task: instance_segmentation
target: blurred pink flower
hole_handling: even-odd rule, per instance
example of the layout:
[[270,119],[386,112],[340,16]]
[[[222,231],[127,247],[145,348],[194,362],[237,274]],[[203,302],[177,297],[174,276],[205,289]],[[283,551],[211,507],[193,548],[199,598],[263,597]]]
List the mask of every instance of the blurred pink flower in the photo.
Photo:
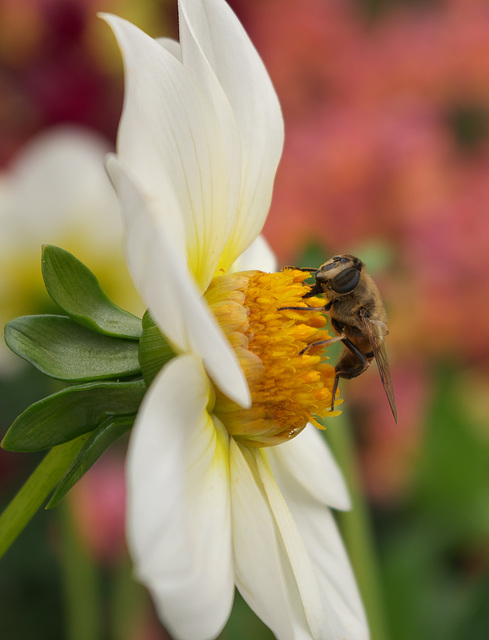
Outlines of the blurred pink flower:
[[376,235],[398,241],[404,231],[404,216],[411,214],[420,217],[429,208],[449,201],[451,188],[446,180],[444,171],[450,144],[445,131],[439,127],[432,110],[421,104],[406,104],[402,110],[385,106],[375,109],[344,106],[329,108],[289,130],[282,163],[278,172],[272,209],[265,230],[282,259],[287,262],[296,252],[301,241],[320,239],[337,253]]
[[94,556],[101,561],[108,563],[117,562],[125,548],[125,494],[124,463],[122,459],[112,455],[106,455],[95,464],[71,490],[69,496],[76,529],[79,533],[83,542]]
[[407,230],[408,245],[405,249],[404,261],[411,269],[414,288],[417,292],[418,336],[422,347],[432,355],[441,352],[449,353],[453,357],[466,357],[474,364],[487,368],[489,363],[489,307],[483,293],[487,287],[487,275],[489,271],[489,220],[485,214],[489,208],[489,159],[478,161],[475,165],[462,167],[455,175],[461,187],[451,203],[434,211],[428,219],[411,220]]

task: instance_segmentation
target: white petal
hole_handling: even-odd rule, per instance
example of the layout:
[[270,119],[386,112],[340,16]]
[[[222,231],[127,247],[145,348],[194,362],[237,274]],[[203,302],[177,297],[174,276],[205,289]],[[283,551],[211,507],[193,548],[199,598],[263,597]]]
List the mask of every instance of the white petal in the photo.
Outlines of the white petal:
[[181,62],[181,48],[179,42],[171,38],[163,37],[159,38],[156,38],[156,42],[162,46],[174,56],[177,60]]
[[174,637],[186,640],[206,640],[215,637],[223,627],[230,613],[234,592],[231,549],[229,486],[229,452],[227,435],[220,425],[215,425],[206,409],[211,391],[206,375],[198,359],[192,356],[181,356],[172,360],[158,375],[142,403],[133,431],[129,447],[127,466],[128,490],[128,539],[139,579],[150,589],[160,617]]
[[325,505],[338,509],[347,510],[351,507],[348,491],[341,472],[330,450],[321,434],[313,425],[309,424],[305,430],[291,441],[269,449],[269,458],[274,470],[281,468],[292,475],[302,486],[310,494]]
[[[369,634],[363,607],[349,562],[331,512],[311,496],[293,476],[281,469],[274,477],[304,545],[308,552],[318,585],[322,616],[322,630],[318,638],[341,638],[345,640],[368,640]],[[277,499],[277,493],[271,476],[264,466],[260,469],[273,512],[278,515],[277,521],[281,530],[285,532],[286,537],[290,535],[290,523],[283,514],[284,510],[282,499]],[[288,544],[287,551],[295,574],[300,577],[304,560],[301,553]],[[310,585],[298,580],[298,586],[305,605],[310,597]],[[299,565],[301,572],[296,572]]]
[[316,574],[307,548],[298,530],[297,526],[276,482],[269,466],[266,453],[263,449],[256,457],[258,472],[261,480],[283,544],[283,556],[282,563],[285,568],[290,567],[288,578],[288,588],[291,593],[297,592],[295,606],[297,610],[303,609],[309,630],[312,638],[337,637],[333,635],[324,635],[325,624],[324,613],[326,604],[320,592]]
[[250,466],[254,464],[254,453],[239,445],[231,438],[230,447],[230,475],[233,543],[236,585],[247,603],[280,640],[293,640],[295,636],[292,609],[287,591],[276,532],[276,527],[267,501],[260,490]]
[[[0,174],[0,225],[2,232],[0,235],[0,250],[2,255],[11,248],[13,244],[18,244],[17,241],[21,236],[18,228],[17,215],[12,216],[12,212],[19,213],[15,211],[16,205],[16,200],[12,188],[11,181],[6,174]],[[0,285],[3,284],[3,277],[0,281]]]
[[[184,67],[194,79],[213,106],[217,117],[226,156],[226,165],[228,169],[227,184],[220,187],[227,186],[227,205],[226,238],[235,224],[239,208],[239,203],[242,180],[242,143],[236,118],[227,96],[208,60],[198,40],[198,34],[193,31],[194,23],[198,24],[201,19],[205,21],[206,17],[202,4],[194,5],[191,10],[196,10],[197,14],[192,16],[192,22],[189,21],[185,7],[179,2],[179,32],[181,48],[181,57]],[[234,60],[235,73],[240,73],[240,60]],[[219,268],[226,270],[229,265],[222,265],[222,254],[220,258]]]
[[283,121],[277,97],[263,63],[236,16],[224,0],[179,0],[180,13],[182,56],[184,64],[194,72],[202,86],[209,86],[208,66],[212,69],[227,96],[238,125],[242,146],[242,174],[239,210],[226,246],[226,251],[221,266],[227,269],[242,252],[249,247],[261,231],[269,210],[274,178],[283,147]]
[[202,290],[206,288],[215,271],[229,232],[230,201],[234,202],[238,194],[229,192],[236,189],[236,166],[229,163],[229,139],[223,137],[220,114],[213,103],[214,96],[206,96],[190,74],[173,54],[129,22],[111,15],[102,14],[114,31],[124,56],[125,68],[125,98],[118,136],[118,154],[130,170],[132,176],[159,216],[164,217],[169,231],[178,247],[186,253],[191,270]]
[[231,272],[251,270],[260,270],[268,273],[277,271],[277,261],[275,256],[269,245],[263,235],[259,235],[249,248],[244,251],[233,264],[230,269]]
[[187,265],[172,243],[172,239],[166,229],[164,220],[158,218],[139,194],[115,156],[110,156],[106,164],[123,209],[126,231],[126,251],[129,270],[136,286],[157,325],[179,351],[194,353],[201,357],[210,376],[225,394],[243,406],[249,405],[250,399],[249,388],[237,358],[206,303],[188,273]]
[[36,136],[25,146],[12,163],[5,177],[12,199],[10,209],[5,211],[5,217],[10,222],[8,244],[23,246],[30,251],[33,246],[37,252],[44,241],[54,243],[65,235],[65,242],[76,238],[80,248],[85,244],[97,248],[100,252],[119,248],[121,233],[119,206],[104,170],[104,158],[109,149],[108,141],[88,130],[76,127],[59,126]]

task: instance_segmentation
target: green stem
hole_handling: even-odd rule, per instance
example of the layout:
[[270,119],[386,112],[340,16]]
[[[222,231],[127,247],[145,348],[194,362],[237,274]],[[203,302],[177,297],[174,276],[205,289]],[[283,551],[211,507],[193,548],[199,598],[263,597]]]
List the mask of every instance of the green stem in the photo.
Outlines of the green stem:
[[376,558],[376,553],[367,505],[361,489],[351,432],[346,418],[343,412],[326,431],[327,439],[346,480],[352,501],[352,509],[347,512],[337,512],[337,520],[341,530],[357,580],[368,618],[372,640],[387,640],[389,637],[385,618],[383,598]]
[[69,503],[65,499],[60,506],[59,513],[59,520],[62,534],[60,558],[66,608],[66,640],[98,640],[103,636],[100,628],[101,620],[100,588],[97,570],[92,558],[82,543],[80,536],[74,525]]
[[0,516],[0,559],[18,536],[33,516],[45,501],[50,493],[60,481],[88,436],[84,435],[67,443],[54,447],[44,458],[18,492]]
[[140,584],[135,581],[132,571],[132,567],[128,557],[124,554],[120,559],[111,576],[110,609],[111,637],[115,640],[127,640],[138,637],[138,625],[144,618],[145,614],[149,612],[147,592]]

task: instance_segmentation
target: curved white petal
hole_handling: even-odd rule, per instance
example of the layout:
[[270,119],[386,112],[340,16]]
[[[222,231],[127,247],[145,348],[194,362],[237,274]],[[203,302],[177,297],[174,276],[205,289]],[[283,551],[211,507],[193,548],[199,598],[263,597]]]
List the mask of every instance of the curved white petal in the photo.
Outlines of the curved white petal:
[[236,185],[236,165],[230,164],[229,135],[223,135],[221,112],[215,105],[224,95],[205,95],[192,76],[173,53],[126,20],[111,15],[101,14],[114,31],[123,54],[125,66],[125,99],[118,135],[117,153],[129,169],[132,177],[158,215],[163,217],[176,245],[187,257],[192,272],[202,290],[206,288],[215,271],[229,232],[231,210],[228,204],[237,200]]
[[181,62],[181,48],[179,42],[171,38],[165,37],[159,37],[161,38],[156,38],[156,42],[162,46],[174,56],[177,60]]
[[[310,597],[310,585],[300,579],[304,561],[301,549],[306,548],[317,580],[319,598],[321,602],[322,628],[318,638],[341,638],[345,640],[368,640],[369,632],[363,608],[351,567],[331,512],[305,490],[303,486],[289,473],[283,467],[272,476],[265,463],[259,467],[266,492],[279,527],[286,539],[292,535],[290,529],[295,528],[295,534],[301,537],[303,547],[294,548],[291,544],[286,545],[287,553],[295,574],[298,578],[298,585],[302,598],[306,605]],[[271,452],[262,452],[265,457]]]
[[230,272],[244,271],[249,270],[260,270],[269,273],[277,270],[277,260],[272,250],[263,235],[259,235],[253,243],[238,258],[231,266]]
[[179,0],[180,18],[180,38],[184,65],[191,69],[202,86],[210,87],[210,66],[228,99],[238,125],[242,147],[241,187],[239,207],[221,264],[224,269],[228,268],[244,250],[248,248],[261,231],[270,206],[274,178],[283,147],[283,122],[279,102],[267,72],[259,56],[239,21],[225,1],[221,0]]
[[231,543],[229,487],[229,448],[227,435],[219,424],[214,424],[206,409],[211,391],[207,377],[198,359],[193,356],[179,356],[168,363],[154,381],[142,403],[131,437],[127,459],[128,504],[127,527],[129,544],[134,559],[137,576],[151,591],[160,617],[174,637],[186,640],[206,640],[217,636],[229,616],[234,594]]
[[308,492],[316,499],[326,505],[337,509],[348,510],[351,506],[348,490],[340,470],[320,432],[313,425],[309,424],[304,431],[291,441],[269,449],[269,459],[274,471],[281,469],[283,473],[288,473]]
[[281,557],[275,524],[267,501],[258,486],[256,474],[252,470],[255,454],[231,439],[230,444],[230,467],[231,509],[235,574],[236,585],[246,602],[273,632],[279,640],[295,640],[293,612],[286,586],[286,580],[281,561]]
[[249,405],[250,395],[246,380],[235,354],[190,276],[182,255],[176,249],[162,219],[156,216],[131,182],[115,155],[107,159],[107,168],[121,203],[125,220],[126,236],[126,251],[128,266],[136,287],[147,305],[154,320],[165,335],[179,351],[194,353],[201,357],[210,376],[225,394],[243,406]]

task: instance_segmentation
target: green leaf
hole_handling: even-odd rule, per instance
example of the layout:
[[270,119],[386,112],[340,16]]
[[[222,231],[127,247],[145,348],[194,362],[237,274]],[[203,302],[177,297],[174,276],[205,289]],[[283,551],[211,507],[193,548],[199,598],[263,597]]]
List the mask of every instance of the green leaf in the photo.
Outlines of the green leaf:
[[148,312],[146,312],[143,317],[142,324],[143,330],[139,345],[139,360],[143,377],[148,387],[160,370],[175,354],[164,337],[155,324]]
[[24,411],[14,422],[3,439],[2,445],[6,450],[30,452],[47,448],[66,442],[95,429],[106,416],[136,414],[147,387],[141,378],[130,382],[105,382],[89,383],[68,388],[37,402]]
[[70,381],[97,380],[107,378],[134,376],[140,372],[138,357],[138,343],[133,340],[111,337],[93,332],[64,316],[42,315],[20,317],[8,323],[5,329],[5,340],[11,350],[35,366],[44,373],[54,378]]
[[54,493],[46,507],[48,509],[55,507],[71,488],[93,465],[110,446],[119,438],[131,429],[136,415],[130,415],[128,416],[112,416],[102,422],[100,426],[88,436],[88,438],[69,469]]
[[[416,504],[418,511],[424,513],[438,530],[438,536],[449,536],[455,541],[473,536],[483,538],[489,534],[489,505],[487,488],[489,475],[489,443],[483,433],[476,428],[466,410],[462,388],[460,371],[454,366],[438,365],[434,379],[433,402],[428,416],[422,451],[417,464]],[[456,473],[454,469],[454,460],[456,460]]]
[[43,503],[49,494],[60,481],[84,443],[88,436],[84,435],[65,444],[55,447],[47,454],[0,516],[0,558],[5,553]]
[[78,323],[96,332],[113,336],[137,339],[141,336],[141,320],[135,316],[114,304],[103,292],[97,279],[90,270],[71,254],[63,249],[50,245],[44,245],[42,255],[42,272],[46,288],[52,300],[56,303],[71,317]]

